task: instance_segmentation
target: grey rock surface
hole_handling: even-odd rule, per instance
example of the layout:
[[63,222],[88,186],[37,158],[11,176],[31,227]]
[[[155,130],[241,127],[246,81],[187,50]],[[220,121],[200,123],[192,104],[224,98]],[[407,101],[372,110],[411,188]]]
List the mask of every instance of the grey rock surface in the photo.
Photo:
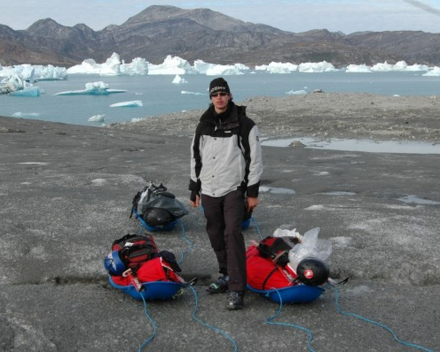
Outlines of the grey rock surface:
[[[313,336],[310,346],[316,351],[413,351],[415,347],[397,342],[391,333],[372,321],[389,327],[403,343],[419,345],[430,351],[440,351],[440,260],[439,227],[440,190],[438,186],[439,166],[437,155],[422,155],[350,152],[311,149],[302,147],[288,148],[263,147],[265,167],[259,205],[254,214],[255,222],[243,233],[247,243],[272,234],[276,228],[296,228],[301,233],[315,227],[321,228],[319,237],[332,240],[333,252],[328,262],[335,279],[350,278],[346,286],[326,287],[326,292],[314,303],[299,305],[285,304],[276,316],[280,305],[252,292],[247,293],[243,311],[227,311],[225,295],[207,295],[206,288],[217,275],[216,263],[205,232],[202,211],[188,206],[189,138],[106,128],[88,127],[0,117],[1,230],[0,237],[0,350],[5,351],[135,351],[156,331],[155,337],[142,350],[167,351],[308,351],[309,334],[295,325],[308,329]],[[109,251],[112,241],[126,234],[140,232],[138,221],[129,218],[132,197],[150,181],[162,182],[187,206],[190,213],[182,219],[183,228],[177,227],[171,232],[153,234],[158,245],[177,254],[187,251],[181,265],[183,278],[199,277],[198,284],[173,301],[148,303],[147,312],[154,322],[149,321],[142,303],[109,286],[102,261]],[[285,324],[272,326],[266,321]],[[230,340],[212,326],[228,335]]]

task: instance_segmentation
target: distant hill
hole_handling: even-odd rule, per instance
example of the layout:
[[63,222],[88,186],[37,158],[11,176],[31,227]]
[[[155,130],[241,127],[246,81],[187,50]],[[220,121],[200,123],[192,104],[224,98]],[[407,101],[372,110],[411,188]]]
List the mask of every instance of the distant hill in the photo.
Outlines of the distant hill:
[[283,31],[267,25],[244,22],[208,9],[187,10],[171,6],[150,6],[121,25],[110,25],[99,31],[95,31],[84,24],[78,24],[72,27],[62,26],[50,18],[37,21],[25,30],[16,31],[5,25],[0,25],[0,63],[5,66],[24,63],[37,64],[50,64],[69,67],[90,58],[102,63],[116,51],[127,63],[136,57],[142,57],[154,64],[162,63],[167,55],[178,56],[192,62],[197,59],[220,64],[241,63],[251,65],[267,64],[273,61],[294,63],[327,61],[338,67],[354,64],[363,64],[372,65],[379,62],[394,63],[403,59],[409,64],[426,64],[432,66],[440,65],[440,35],[418,31],[360,32],[347,35],[328,31],[324,29],[298,33]]

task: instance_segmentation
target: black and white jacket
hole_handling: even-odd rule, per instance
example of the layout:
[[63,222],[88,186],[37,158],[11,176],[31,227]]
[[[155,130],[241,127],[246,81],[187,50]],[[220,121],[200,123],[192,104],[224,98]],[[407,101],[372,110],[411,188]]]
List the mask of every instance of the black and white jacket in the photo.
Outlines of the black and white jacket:
[[254,121],[246,116],[246,107],[236,105],[231,101],[226,112],[222,114],[216,114],[212,105],[203,113],[198,124],[191,146],[191,176],[189,189],[213,197],[221,197],[240,187],[249,197],[258,197],[260,178],[263,172],[262,153],[258,128]]

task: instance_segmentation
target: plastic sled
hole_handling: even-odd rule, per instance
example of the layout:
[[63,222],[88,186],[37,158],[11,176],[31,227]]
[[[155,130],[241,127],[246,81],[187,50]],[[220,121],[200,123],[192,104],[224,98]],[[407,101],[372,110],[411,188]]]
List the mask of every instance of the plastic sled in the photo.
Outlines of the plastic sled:
[[246,230],[250,225],[251,221],[251,219],[247,219],[249,220],[244,220],[241,225],[242,230]]
[[310,286],[302,284],[283,288],[267,290],[259,290],[247,285],[247,288],[252,291],[265,296],[275,302],[280,303],[282,300],[282,303],[309,303],[315,300],[325,291],[322,287],[316,286]]
[[151,232],[162,231],[169,231],[173,230],[177,223],[177,220],[173,221],[163,225],[154,227],[147,224],[143,218],[134,210],[133,212],[135,215],[136,219],[138,219],[143,227],[147,230]]
[[139,292],[136,289],[133,285],[124,286],[116,284],[112,279],[112,278],[109,274],[109,282],[111,286],[122,291],[137,300],[142,300],[142,296],[146,301],[155,300],[169,300],[174,298],[174,297],[185,285],[176,282],[162,281],[155,281],[143,283],[142,282],[143,290]]

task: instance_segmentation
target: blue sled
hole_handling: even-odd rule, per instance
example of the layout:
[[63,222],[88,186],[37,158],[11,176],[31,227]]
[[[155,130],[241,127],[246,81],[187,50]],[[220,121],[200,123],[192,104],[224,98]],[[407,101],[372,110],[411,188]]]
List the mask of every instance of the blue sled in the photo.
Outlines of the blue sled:
[[139,220],[142,226],[143,227],[147,230],[151,232],[164,231],[169,231],[173,230],[177,223],[177,220],[169,222],[169,223],[159,226],[154,227],[147,224],[143,218],[138,214],[136,210],[133,210],[134,215],[135,213],[135,218]]
[[278,303],[309,303],[315,300],[325,291],[322,287],[316,286],[310,286],[301,284],[297,285],[278,289],[264,290],[259,290],[247,285],[248,289],[254,292],[265,296],[274,301]]
[[133,285],[123,286],[117,284],[113,281],[111,276],[109,274],[109,282],[111,286],[122,291],[137,300],[142,300],[142,296],[145,301],[158,300],[170,300],[174,298],[185,285],[180,283],[175,282],[161,281],[157,281],[142,283],[143,289],[139,293]]

